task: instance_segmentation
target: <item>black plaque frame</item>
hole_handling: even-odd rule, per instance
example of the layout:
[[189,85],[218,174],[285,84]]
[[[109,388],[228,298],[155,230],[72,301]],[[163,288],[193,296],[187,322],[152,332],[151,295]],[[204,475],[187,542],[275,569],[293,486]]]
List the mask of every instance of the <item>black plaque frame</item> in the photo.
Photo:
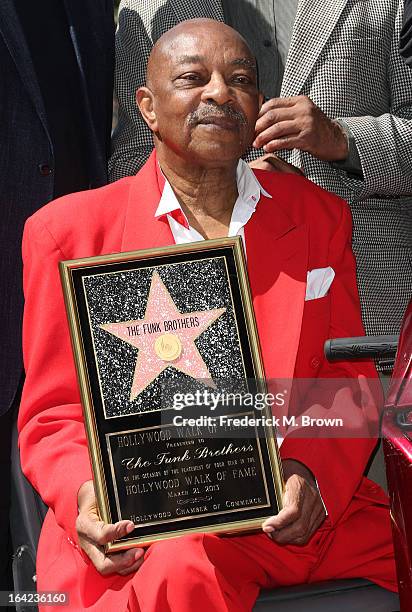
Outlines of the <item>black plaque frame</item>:
[[[264,375],[241,238],[236,237],[127,253],[122,253],[61,262],[60,269],[82,401],[86,431],[100,515],[105,522],[112,523],[132,515],[123,516],[119,491],[125,484],[118,481],[116,455],[113,449],[113,440],[139,432],[158,431],[172,427],[173,409],[144,410],[111,418],[106,414],[98,360],[96,355],[84,281],[85,277],[119,274],[131,271],[180,265],[190,262],[205,262],[214,258],[224,258],[236,322],[236,334],[240,345],[246,381],[251,381],[255,391],[266,392]],[[207,502],[208,511],[197,511],[192,513],[151,519],[154,509],[150,508],[142,524],[135,520],[136,528],[128,537],[110,544],[107,552],[113,552],[136,546],[145,546],[155,541],[192,532],[204,532],[235,534],[257,530],[265,519],[280,511],[283,479],[274,428],[262,424],[253,433],[254,454],[259,456],[266,498],[257,504],[251,503],[245,507],[231,507],[215,512],[209,512],[211,501]],[[229,435],[227,439],[211,440],[216,448],[226,448],[230,441]],[[269,408],[265,407],[257,416],[252,409],[251,416],[271,418]],[[202,508],[202,497],[192,497],[195,508]],[[135,487],[137,496],[144,495],[144,483],[140,482],[141,488]],[[242,445],[239,434],[233,444]],[[241,410],[242,416],[248,411]],[[136,514],[142,516],[141,510]]]

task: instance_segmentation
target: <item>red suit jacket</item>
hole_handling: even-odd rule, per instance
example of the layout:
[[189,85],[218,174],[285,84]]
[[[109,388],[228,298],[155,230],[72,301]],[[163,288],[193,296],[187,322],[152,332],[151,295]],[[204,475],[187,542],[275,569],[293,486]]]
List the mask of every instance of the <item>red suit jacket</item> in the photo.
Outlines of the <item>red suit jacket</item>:
[[[125,592],[128,579],[120,576],[102,577],[79,553],[75,528],[78,489],[91,475],[82,414],[58,269],[58,261],[103,254],[171,245],[173,240],[168,224],[154,217],[163,188],[154,153],[139,174],[96,190],[66,196],[40,210],[27,221],[23,243],[24,281],[26,301],[23,339],[26,379],[19,419],[20,442],[23,470],[50,509],[43,528],[38,555],[39,587],[66,590],[75,584],[91,602],[101,593],[100,606],[111,605],[103,596],[108,589]],[[363,334],[357,290],[354,260],[350,246],[351,222],[349,210],[343,201],[300,176],[256,171],[257,178],[273,198],[261,197],[256,210],[245,228],[248,271],[267,378],[356,378],[360,372],[369,378],[376,378],[374,367],[364,363],[329,365],[323,355],[323,342],[330,337],[356,336]],[[289,437],[281,445],[281,457],[297,459],[310,468],[317,479],[333,528],[339,521],[350,503],[386,503],[386,497],[380,488],[363,478],[362,474],[376,441],[372,438],[344,439],[302,439]],[[326,297],[305,302],[306,271],[329,266],[334,269],[336,276]],[[308,388],[298,409],[303,413],[314,399]],[[365,538],[374,537],[365,530]]]

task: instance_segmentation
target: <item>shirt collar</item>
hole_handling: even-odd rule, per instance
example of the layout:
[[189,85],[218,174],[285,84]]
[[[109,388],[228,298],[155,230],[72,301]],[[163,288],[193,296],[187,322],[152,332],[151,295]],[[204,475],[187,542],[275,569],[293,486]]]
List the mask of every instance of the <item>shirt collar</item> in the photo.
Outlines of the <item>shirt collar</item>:
[[[272,197],[262,186],[249,166],[244,160],[240,159],[238,163],[236,174],[238,193],[238,199],[236,204],[240,201],[253,211],[254,211],[261,195],[263,195],[268,198]],[[163,221],[167,220],[167,215],[169,215],[176,221],[188,229],[189,225],[187,218],[182,209],[177,199],[169,182],[166,180],[162,195],[157,209],[155,213],[155,218]]]

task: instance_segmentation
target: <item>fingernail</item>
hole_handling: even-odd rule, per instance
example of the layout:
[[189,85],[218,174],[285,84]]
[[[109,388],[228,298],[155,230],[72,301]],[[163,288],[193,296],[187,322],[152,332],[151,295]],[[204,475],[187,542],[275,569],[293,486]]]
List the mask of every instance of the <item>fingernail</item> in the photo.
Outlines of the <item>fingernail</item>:
[[131,533],[134,529],[135,528],[133,523],[132,522],[128,523],[128,524],[126,528],[127,533]]

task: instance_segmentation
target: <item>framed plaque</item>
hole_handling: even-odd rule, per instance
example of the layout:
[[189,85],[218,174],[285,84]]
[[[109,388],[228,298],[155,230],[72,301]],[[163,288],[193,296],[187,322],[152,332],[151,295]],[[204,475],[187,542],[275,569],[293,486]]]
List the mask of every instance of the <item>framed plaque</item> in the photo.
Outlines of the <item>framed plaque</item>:
[[110,524],[125,519],[134,521],[135,530],[125,538],[108,545],[108,553],[191,532],[234,534],[259,529],[263,521],[280,510],[283,485],[281,467],[270,410],[264,400],[266,392],[263,370],[241,239],[237,237],[61,262],[60,269],[79,383],[98,506],[102,520]]

